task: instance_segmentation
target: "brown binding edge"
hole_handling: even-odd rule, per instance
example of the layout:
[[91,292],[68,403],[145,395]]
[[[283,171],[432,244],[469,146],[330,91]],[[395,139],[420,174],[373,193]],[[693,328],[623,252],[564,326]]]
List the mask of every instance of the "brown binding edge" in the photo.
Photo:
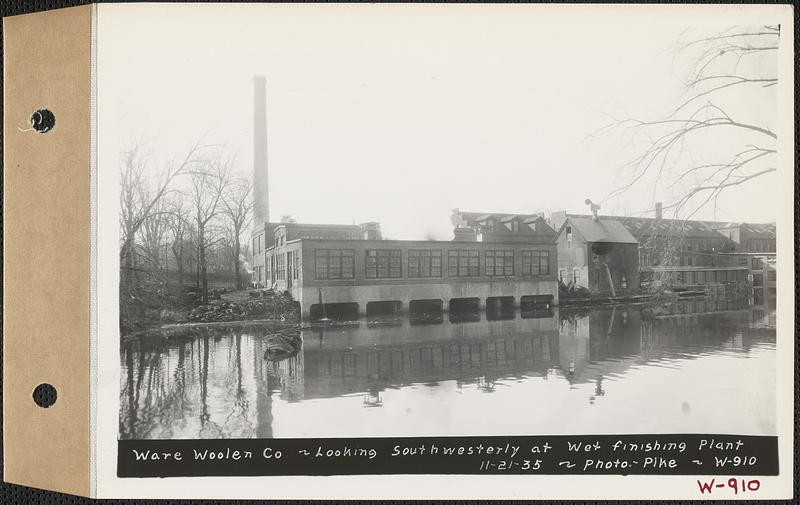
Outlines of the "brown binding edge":
[[[88,496],[90,492],[90,269],[90,169],[91,27],[92,5],[4,18],[4,113],[3,290],[3,407],[4,479],[12,483]],[[27,130],[32,111],[44,107],[55,113],[55,129],[45,134]],[[51,383],[58,391],[58,400],[51,408],[39,408],[33,401],[32,392],[39,383]]]

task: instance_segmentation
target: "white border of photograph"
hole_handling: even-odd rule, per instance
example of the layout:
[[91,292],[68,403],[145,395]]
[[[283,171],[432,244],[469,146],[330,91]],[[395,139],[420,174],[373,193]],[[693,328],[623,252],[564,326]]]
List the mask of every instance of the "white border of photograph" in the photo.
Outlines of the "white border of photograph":
[[[696,481],[704,476],[490,475],[383,475],[316,477],[292,477],[116,478],[119,409],[120,359],[118,306],[119,236],[118,208],[119,174],[116,166],[100,166],[96,175],[97,199],[96,332],[95,417],[96,468],[93,490],[98,498],[357,499],[687,499],[775,499],[791,497],[793,489],[794,317],[794,222],[794,108],[793,55],[794,39],[791,5],[484,5],[329,5],[271,5],[249,6],[254,9],[317,9],[340,13],[352,8],[374,16],[392,16],[413,11],[421,15],[431,11],[468,10],[479,16],[487,9],[513,16],[521,9],[555,15],[564,22],[565,38],[581,38],[581,24],[611,14],[619,18],[620,26],[644,16],[652,18],[680,17],[693,25],[781,23],[781,48],[779,54],[779,180],[773,193],[753,196],[778,201],[777,232],[778,281],[777,324],[777,425],[779,436],[780,476],[759,478],[762,488],[756,493],[736,496],[731,493],[700,494]],[[97,43],[97,146],[118,132],[104,130],[104,101],[110,98],[105,94],[103,61],[113,50],[112,44],[136,44],[136,40],[114,40],[110,35],[116,22],[124,22],[126,14],[143,9],[150,11],[164,9],[164,15],[175,15],[175,7],[152,4],[98,5]],[[231,18],[221,17],[220,23],[231,23]],[[347,23],[349,18],[341,17],[336,22]]]

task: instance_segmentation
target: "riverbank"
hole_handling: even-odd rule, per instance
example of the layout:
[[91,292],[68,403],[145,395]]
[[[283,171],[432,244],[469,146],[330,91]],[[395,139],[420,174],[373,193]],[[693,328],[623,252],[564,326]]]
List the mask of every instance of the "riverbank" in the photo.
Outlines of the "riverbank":
[[289,322],[299,322],[299,308],[296,302],[289,296],[268,291],[250,291],[232,293],[219,300],[212,301],[207,304],[201,305],[193,309],[186,315],[185,320],[176,322],[192,322],[196,323],[213,322],[224,322],[261,319]]
[[559,301],[559,306],[563,308],[570,307],[586,307],[610,305],[625,304],[639,304],[656,302],[661,303],[673,303],[677,301],[696,298],[703,298],[709,296],[708,293],[701,291],[668,291],[660,293],[630,294],[618,296],[604,296],[600,295],[590,296],[562,296]]
[[299,326],[300,316],[298,305],[290,296],[268,290],[245,290],[223,294],[220,298],[195,307],[175,307],[146,311],[144,317],[138,318],[137,324],[123,331],[123,338],[176,331],[181,328],[219,327],[229,325],[243,326],[248,324],[262,326],[276,325],[283,327]]

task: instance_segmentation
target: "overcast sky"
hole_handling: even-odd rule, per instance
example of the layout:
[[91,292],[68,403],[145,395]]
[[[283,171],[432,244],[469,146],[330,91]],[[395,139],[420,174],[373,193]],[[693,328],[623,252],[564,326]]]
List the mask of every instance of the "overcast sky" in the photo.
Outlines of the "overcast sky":
[[[766,23],[730,5],[670,11],[657,7],[474,5],[176,5],[124,4],[99,6],[98,53],[99,170],[119,170],[119,153],[137,139],[145,143],[157,161],[180,156],[203,134],[209,143],[222,143],[236,158],[239,171],[252,173],[252,76],[266,76],[271,215],[290,214],[300,221],[340,223],[379,221],[390,238],[451,238],[450,209],[523,213],[552,210],[586,211],[585,198],[602,201],[602,213],[645,215],[657,200],[669,201],[669,195],[648,185],[607,202],[604,197],[624,181],[616,176],[619,166],[639,152],[613,134],[587,139],[588,135],[615,118],[630,116],[654,118],[672,109],[682,95],[688,66],[674,52],[676,42],[687,34],[715,34],[735,23]],[[768,195],[777,178],[769,175],[740,190],[732,190],[696,217],[757,222],[775,220],[775,207]],[[763,102],[737,105],[763,124],[774,124],[775,96],[765,93]]]

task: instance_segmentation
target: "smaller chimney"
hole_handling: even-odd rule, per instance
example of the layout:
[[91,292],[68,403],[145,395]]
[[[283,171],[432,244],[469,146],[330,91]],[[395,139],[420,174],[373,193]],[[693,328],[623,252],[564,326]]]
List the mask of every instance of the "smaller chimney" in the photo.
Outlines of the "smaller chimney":
[[662,214],[663,210],[662,202],[656,202],[655,205],[655,217],[657,220],[661,220],[663,216]]

